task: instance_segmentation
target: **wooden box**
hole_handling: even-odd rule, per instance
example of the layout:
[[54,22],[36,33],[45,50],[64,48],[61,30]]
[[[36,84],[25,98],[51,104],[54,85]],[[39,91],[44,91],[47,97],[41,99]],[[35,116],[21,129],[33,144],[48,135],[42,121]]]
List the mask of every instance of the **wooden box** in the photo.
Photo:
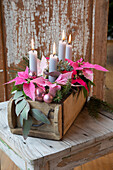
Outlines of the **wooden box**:
[[[40,110],[47,116],[48,112],[51,110],[52,110],[50,113],[49,119],[51,123],[50,125],[44,124],[42,126],[36,127],[32,127],[29,133],[29,136],[44,138],[49,139],[60,140],[67,131],[79,113],[85,103],[86,99],[84,96],[82,89],[79,94],[77,92],[75,95],[71,94],[62,104],[48,104],[44,102],[40,102],[28,101],[30,104],[31,108],[36,108]],[[19,117],[16,116],[15,111],[15,106],[13,98],[12,100],[11,98],[8,104],[8,121],[11,132],[15,134],[22,134],[22,129],[19,122]],[[33,120],[34,125],[35,124],[38,124],[39,122],[35,120]]]

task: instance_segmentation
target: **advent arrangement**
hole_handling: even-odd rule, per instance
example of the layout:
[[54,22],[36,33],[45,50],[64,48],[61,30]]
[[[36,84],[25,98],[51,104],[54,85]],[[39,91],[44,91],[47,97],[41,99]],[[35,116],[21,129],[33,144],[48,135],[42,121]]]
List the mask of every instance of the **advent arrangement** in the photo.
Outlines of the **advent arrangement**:
[[[32,50],[29,53],[29,69],[26,65],[26,70],[23,72],[18,72],[17,77],[7,83],[8,84],[13,82],[15,83],[13,89],[14,96],[9,102],[8,107],[9,125],[12,132],[18,134],[23,134],[24,138],[26,139],[29,133],[30,136],[46,138],[51,139],[60,140],[69,128],[75,119],[82,108],[85,102],[90,89],[90,85],[94,85],[93,80],[93,69],[106,72],[108,70],[101,66],[96,64],[92,64],[88,62],[85,62],[82,58],[77,61],[73,61],[71,39],[71,35],[70,33],[68,43],[66,43],[64,30],[63,29],[62,38],[59,42],[58,57],[56,54],[56,46],[54,42],[53,47],[53,54],[51,54],[49,58],[42,56],[41,61],[37,56],[37,52],[34,48],[34,43],[33,38],[31,42],[32,46]],[[16,125],[14,126],[11,125],[11,121],[14,122],[14,116],[15,114]],[[69,112],[70,108],[73,111]]]

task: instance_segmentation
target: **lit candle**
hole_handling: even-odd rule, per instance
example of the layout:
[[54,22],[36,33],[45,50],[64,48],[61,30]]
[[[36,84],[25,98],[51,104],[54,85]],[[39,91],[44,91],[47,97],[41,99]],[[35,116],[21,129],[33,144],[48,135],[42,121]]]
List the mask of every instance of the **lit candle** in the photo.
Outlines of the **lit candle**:
[[64,61],[65,59],[65,53],[66,47],[65,36],[64,29],[62,35],[62,39],[63,40],[59,41],[59,53],[58,58],[59,56],[59,62],[60,60]]
[[[50,55],[49,66],[49,72],[53,72],[57,70],[57,62],[56,49],[55,42],[53,45],[53,54]],[[56,78],[56,77],[49,76],[49,80],[50,82],[54,82]]]
[[29,51],[29,67],[31,72],[35,72],[37,75],[37,52],[38,51],[34,50],[34,42],[32,38],[31,43],[31,45],[32,49],[33,50]]
[[72,60],[72,51],[71,38],[71,33],[69,36],[68,44],[66,44],[66,57],[64,58]]

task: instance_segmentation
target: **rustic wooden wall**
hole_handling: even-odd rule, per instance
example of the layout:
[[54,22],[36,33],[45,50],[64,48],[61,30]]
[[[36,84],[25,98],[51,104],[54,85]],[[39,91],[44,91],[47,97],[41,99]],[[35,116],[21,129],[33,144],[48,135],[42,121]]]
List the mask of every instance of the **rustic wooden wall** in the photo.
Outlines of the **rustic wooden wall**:
[[5,68],[6,64],[5,66],[6,61],[5,58],[3,45],[4,43],[3,39],[4,41],[3,32],[3,25],[2,18],[3,14],[2,16],[2,11],[1,0],[0,2],[0,102],[6,100],[7,96],[6,90],[6,86],[3,86],[3,83],[6,82],[6,66]]
[[[102,1],[95,0],[94,4],[95,6],[95,17],[94,40],[94,47],[93,52],[94,50],[93,62],[96,63],[97,63],[103,66],[106,66],[107,52],[107,37],[108,21],[108,17],[109,1],[107,0],[100,0]],[[96,85],[95,89],[94,87],[94,92],[93,94],[99,98],[103,99],[105,96],[105,74],[103,72],[95,71],[94,72],[95,76],[94,77],[94,82]]]
[[[83,57],[84,59],[92,62],[93,60],[99,63],[99,60],[94,60],[95,57],[98,57],[98,51],[94,53],[98,44],[94,42],[96,35],[94,34],[98,33],[98,29],[96,32],[95,30],[101,18],[98,19],[100,9],[98,6],[100,4],[101,10],[104,14],[102,24],[104,23],[107,29],[107,17],[107,11],[105,11],[107,8],[102,9],[102,5],[96,0],[26,0],[1,0],[2,8],[2,15],[3,13],[2,21],[4,24],[2,28],[2,31],[4,35],[3,39],[4,53],[4,58],[6,58],[6,65],[4,63],[4,67],[6,66],[7,74],[7,81],[15,75],[9,71],[20,64],[23,56],[27,56],[30,49],[30,42],[33,34],[35,42],[35,48],[41,53],[43,52],[44,55],[47,56],[52,52],[52,47],[54,40],[58,48],[58,43],[61,38],[61,33],[64,28],[66,34],[66,38],[68,38],[69,33],[73,33],[72,34],[73,56],[78,58]],[[6,89],[8,94],[7,99],[10,97],[10,89],[8,84]],[[108,2],[105,0],[101,0],[102,4],[105,6]],[[105,65],[105,56],[102,64]],[[100,34],[103,36],[104,31]],[[96,41],[98,43],[98,35]],[[103,87],[102,80],[101,82],[100,82]],[[100,54],[99,52],[99,57],[101,57]],[[102,40],[100,43],[104,42]]]

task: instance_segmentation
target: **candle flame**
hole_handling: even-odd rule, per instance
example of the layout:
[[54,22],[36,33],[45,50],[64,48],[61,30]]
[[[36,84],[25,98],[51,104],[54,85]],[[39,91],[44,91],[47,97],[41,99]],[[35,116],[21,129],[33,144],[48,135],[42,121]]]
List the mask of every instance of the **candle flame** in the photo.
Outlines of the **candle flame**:
[[31,47],[33,51],[34,49],[34,40],[32,38],[31,43]]
[[71,33],[69,36],[68,44],[72,43],[71,42]]
[[54,41],[53,48],[53,55],[57,54],[56,53],[56,46]]
[[65,38],[65,33],[63,29],[62,35],[62,39],[64,42]]

